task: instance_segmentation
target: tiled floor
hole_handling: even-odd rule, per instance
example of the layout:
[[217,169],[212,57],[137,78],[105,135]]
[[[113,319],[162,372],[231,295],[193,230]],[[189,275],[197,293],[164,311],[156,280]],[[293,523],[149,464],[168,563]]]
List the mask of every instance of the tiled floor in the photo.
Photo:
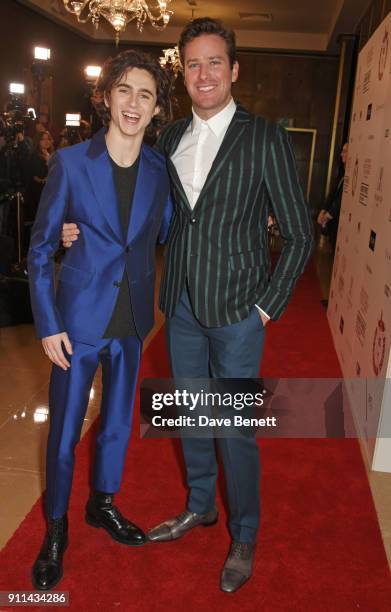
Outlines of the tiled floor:
[[[34,330],[30,324],[0,329],[0,500],[0,549],[6,543],[42,492],[44,481],[44,456],[48,425],[47,416],[47,388],[50,370],[50,365],[34,335]],[[389,561],[391,566],[391,474],[368,472],[369,480],[378,514],[380,527]],[[331,268],[331,258],[329,250],[318,250],[315,257],[323,294],[327,297]],[[83,428],[83,434],[86,432],[98,413],[100,400],[100,378],[98,374],[93,386],[90,401]],[[163,324],[163,316],[156,307],[156,324],[144,347],[145,348]],[[160,264],[157,285],[160,279]]]

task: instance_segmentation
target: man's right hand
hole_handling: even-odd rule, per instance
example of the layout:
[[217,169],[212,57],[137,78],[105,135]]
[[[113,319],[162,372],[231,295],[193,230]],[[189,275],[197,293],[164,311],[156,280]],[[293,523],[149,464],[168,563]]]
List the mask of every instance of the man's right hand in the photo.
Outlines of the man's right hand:
[[62,243],[64,247],[68,248],[72,246],[72,243],[78,239],[78,235],[80,231],[75,223],[64,223],[63,225],[61,237]]
[[42,338],[42,343],[45,353],[53,363],[57,365],[66,371],[71,365],[64,355],[62,344],[63,343],[68,354],[72,355],[72,346],[67,333],[64,332],[57,334]]

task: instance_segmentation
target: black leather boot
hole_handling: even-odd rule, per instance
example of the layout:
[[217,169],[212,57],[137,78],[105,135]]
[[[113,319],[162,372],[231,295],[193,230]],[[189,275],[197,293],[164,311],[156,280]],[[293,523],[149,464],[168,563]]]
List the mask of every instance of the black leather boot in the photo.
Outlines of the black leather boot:
[[146,537],[143,531],[137,526],[122,516],[117,507],[113,505],[113,494],[96,491],[93,491],[89,499],[86,508],[86,522],[90,525],[97,528],[103,527],[115,541],[131,546],[138,546],[146,543]]
[[41,549],[32,569],[32,580],[34,588],[38,590],[47,591],[53,588],[61,579],[63,575],[63,567],[62,563],[64,553],[68,545],[68,525],[67,514],[62,517],[57,519],[49,519],[47,532]]

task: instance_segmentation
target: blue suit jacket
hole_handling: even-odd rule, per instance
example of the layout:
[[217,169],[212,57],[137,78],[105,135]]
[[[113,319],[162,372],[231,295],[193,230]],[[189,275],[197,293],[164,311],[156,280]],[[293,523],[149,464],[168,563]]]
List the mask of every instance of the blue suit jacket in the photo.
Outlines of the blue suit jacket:
[[[66,331],[71,339],[94,345],[102,338],[114,308],[125,267],[127,268],[135,326],[140,337],[144,338],[153,326],[154,311],[155,248],[157,240],[165,242],[172,213],[169,182],[164,157],[147,146],[142,144],[137,180],[126,241],[121,231],[117,199],[112,172],[112,165],[108,154],[103,129],[89,141],[57,151],[50,162],[48,180],[42,195],[32,234],[28,259],[31,299],[37,333],[40,338]],[[63,222],[76,222],[80,230],[79,238],[66,253],[60,271],[58,288],[55,295],[54,276],[54,255],[59,246]]]

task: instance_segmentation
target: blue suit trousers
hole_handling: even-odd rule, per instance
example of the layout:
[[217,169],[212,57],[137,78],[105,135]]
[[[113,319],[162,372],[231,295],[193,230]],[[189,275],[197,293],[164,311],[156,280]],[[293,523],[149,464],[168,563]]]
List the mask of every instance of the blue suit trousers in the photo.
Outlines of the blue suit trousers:
[[50,424],[47,451],[46,478],[46,510],[48,518],[58,518],[64,515],[67,511],[74,469],[74,452],[80,437],[94,376],[100,363],[102,367],[102,398],[99,431],[97,435],[92,481],[92,485],[95,490],[113,494],[119,490],[131,428],[136,385],[141,355],[142,343],[136,336],[114,339],[102,339],[97,346],[72,341],[73,354],[67,356],[72,366],[66,371],[55,365],[52,370],[49,393]]

